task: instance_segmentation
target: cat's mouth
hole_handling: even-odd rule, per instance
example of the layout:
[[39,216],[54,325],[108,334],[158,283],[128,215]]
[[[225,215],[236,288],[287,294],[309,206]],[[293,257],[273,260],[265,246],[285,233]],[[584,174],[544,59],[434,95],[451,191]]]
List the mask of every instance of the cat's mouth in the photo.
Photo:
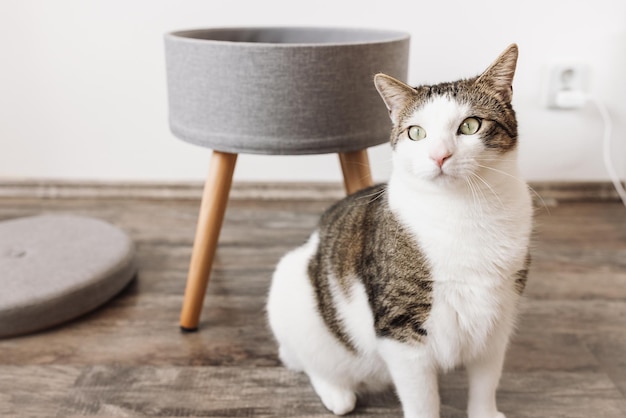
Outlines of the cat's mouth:
[[442,167],[437,167],[433,169],[430,178],[431,181],[437,184],[449,184],[463,181],[464,177],[463,173],[459,172],[458,168],[453,165],[455,164],[449,164],[445,163]]
[[431,174],[429,180],[434,183],[439,184],[446,184],[455,181],[457,178],[450,172],[442,168],[436,168]]

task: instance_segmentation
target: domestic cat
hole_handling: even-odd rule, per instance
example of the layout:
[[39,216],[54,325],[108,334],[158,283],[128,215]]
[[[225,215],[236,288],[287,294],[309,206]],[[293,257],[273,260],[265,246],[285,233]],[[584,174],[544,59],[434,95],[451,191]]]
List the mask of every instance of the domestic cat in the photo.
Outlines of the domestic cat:
[[267,304],[269,324],[279,344],[279,357],[288,368],[306,373],[326,408],[338,415],[347,414],[355,408],[357,392],[380,389],[392,383],[401,402],[405,418],[439,418],[438,373],[464,365],[469,379],[468,416],[472,418],[504,418],[496,407],[496,393],[507,345],[515,324],[519,300],[525,285],[529,263],[529,246],[532,224],[532,204],[527,185],[520,178],[517,166],[517,123],[512,104],[512,83],[518,55],[517,45],[510,45],[479,77],[413,88],[383,73],[375,76],[374,83],[388,109],[393,125],[391,136],[393,167],[389,182],[352,194],[326,210],[307,243],[285,255],[275,269]]

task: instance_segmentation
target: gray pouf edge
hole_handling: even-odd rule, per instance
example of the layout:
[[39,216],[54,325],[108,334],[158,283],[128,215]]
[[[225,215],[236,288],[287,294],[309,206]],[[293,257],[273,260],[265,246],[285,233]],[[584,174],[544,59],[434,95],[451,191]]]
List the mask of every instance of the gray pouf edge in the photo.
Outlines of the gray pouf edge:
[[[67,215],[61,215],[101,222],[123,234],[126,240],[127,250],[124,257],[119,259],[116,264],[112,264],[106,271],[102,271],[99,275],[77,285],[60,295],[42,300],[34,298],[28,306],[11,306],[0,311],[0,316],[4,319],[0,323],[0,339],[20,336],[56,327],[62,324],[78,318],[96,310],[124,290],[137,275],[137,264],[135,258],[135,245],[124,232],[100,219]],[[40,215],[31,217],[36,218],[40,216],[56,216],[54,215]],[[69,302],[62,306],[64,300]],[[64,309],[57,309],[61,305]]]
[[[121,265],[117,270],[109,273],[110,279],[95,286],[78,288],[62,297],[42,301],[27,311],[20,313],[20,323],[38,323],[31,327],[26,326],[12,327],[10,323],[0,326],[0,338],[14,337],[50,329],[80,318],[102,307],[127,287],[136,276],[137,270],[133,255],[129,255],[128,259],[134,259],[125,265]],[[50,312],[54,311],[60,300],[71,299],[82,302],[77,302],[63,310],[61,314],[51,315]],[[45,315],[49,317],[47,321],[41,322],[40,318]],[[11,315],[10,310],[3,312],[8,319]],[[94,293],[94,288],[99,290]]]
[[[279,141],[274,138],[262,138],[256,137],[254,141],[247,141],[241,137],[224,135],[220,136],[213,134],[209,136],[205,133],[191,131],[173,122],[169,125],[171,132],[178,138],[188,143],[226,153],[241,154],[274,155],[293,156],[341,153],[357,151],[388,143],[389,139],[387,129],[385,135],[368,136],[368,134],[354,134],[355,142],[353,147],[346,146],[347,135],[342,136],[340,142],[333,142],[332,138],[314,138],[309,140],[305,139],[297,139],[289,141]],[[255,148],[255,144],[260,145]]]

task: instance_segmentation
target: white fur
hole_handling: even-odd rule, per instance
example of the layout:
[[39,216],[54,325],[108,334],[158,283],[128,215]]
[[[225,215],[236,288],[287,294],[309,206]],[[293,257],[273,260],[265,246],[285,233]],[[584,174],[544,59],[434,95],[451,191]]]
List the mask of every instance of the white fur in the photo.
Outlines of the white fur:
[[[428,136],[420,142],[400,139],[394,152],[394,169],[388,187],[388,198],[391,209],[414,235],[430,264],[433,281],[433,306],[424,327],[428,331],[423,344],[407,344],[375,337],[373,318],[363,286],[358,280],[347,296],[337,289],[335,298],[343,324],[359,354],[351,353],[331,334],[318,314],[314,295],[306,269],[319,241],[315,232],[308,243],[286,255],[277,267],[269,294],[268,309],[270,325],[280,345],[281,358],[288,367],[306,372],[326,407],[338,415],[350,412],[355,406],[355,392],[365,384],[375,388],[392,381],[400,398],[406,418],[435,418],[439,416],[437,373],[462,365],[466,365],[470,382],[468,413],[470,418],[502,418],[495,405],[495,391],[500,377],[506,347],[514,326],[519,297],[514,288],[514,275],[524,267],[531,229],[531,200],[525,183],[519,179],[514,150],[501,157],[484,147],[479,134],[471,136],[456,135],[457,128],[468,114],[468,108],[440,97],[426,105],[412,117],[411,124],[418,124],[426,130]],[[441,167],[435,161],[442,153],[450,154]]]
[[356,357],[332,335],[319,315],[312,287],[306,272],[308,261],[314,253],[318,243],[318,236],[315,232],[306,244],[286,254],[277,266],[270,291],[267,306],[269,323],[280,345],[280,357],[284,364],[293,370],[304,371],[308,374],[312,384],[326,407],[337,415],[342,415],[349,412],[354,408],[356,400],[356,391],[364,385],[376,388],[380,387],[381,382],[389,382],[386,369],[377,351],[377,342],[373,326],[373,319],[364,289],[358,286],[353,289],[350,300],[336,301],[342,304],[341,317],[350,328],[354,343],[362,354]]

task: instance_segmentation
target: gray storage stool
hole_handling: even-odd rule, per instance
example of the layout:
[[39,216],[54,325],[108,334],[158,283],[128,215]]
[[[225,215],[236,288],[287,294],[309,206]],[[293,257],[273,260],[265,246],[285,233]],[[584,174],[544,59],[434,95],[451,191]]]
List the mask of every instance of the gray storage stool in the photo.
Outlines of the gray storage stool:
[[374,87],[373,76],[380,71],[402,80],[406,79],[409,53],[409,34],[401,32],[359,29],[313,28],[216,28],[173,32],[165,36],[170,128],[174,135],[184,140],[213,150],[208,177],[205,184],[181,317],[181,329],[196,331],[227,202],[236,160],[238,153],[274,154],[281,155],[339,153],[346,189],[349,194],[372,184],[366,148],[389,141],[390,117]]
[[122,290],[135,275],[134,245],[124,232],[102,220],[68,215],[44,215],[0,221],[0,313],[0,337],[13,336],[37,331],[57,325],[86,313],[103,304]]

